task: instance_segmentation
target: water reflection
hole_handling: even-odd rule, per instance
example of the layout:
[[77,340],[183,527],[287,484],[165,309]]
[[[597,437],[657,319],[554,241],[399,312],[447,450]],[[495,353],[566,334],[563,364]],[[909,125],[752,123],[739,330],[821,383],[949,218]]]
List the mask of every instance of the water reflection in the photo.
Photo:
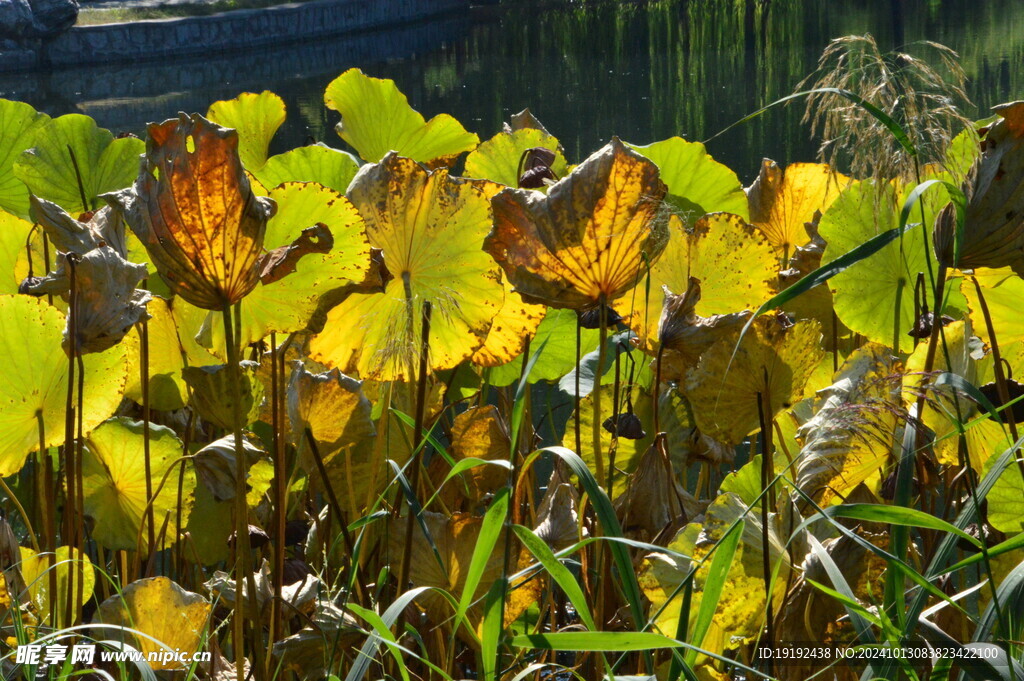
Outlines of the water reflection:
[[[114,129],[140,131],[146,121],[173,115],[178,109],[203,111],[210,102],[246,90],[272,89],[289,104],[289,120],[275,144],[284,149],[314,138],[342,144],[331,130],[337,116],[322,107],[322,90],[335,75],[354,65],[373,75],[394,78],[415,107],[427,115],[448,111],[486,138],[512,113],[528,105],[577,159],[615,134],[640,144],[676,134],[700,140],[789,91],[810,71],[830,37],[871,31],[883,49],[929,38],[960,51],[970,82],[968,92],[982,113],[999,101],[1024,97],[1024,4],[1011,0],[892,0],[852,3],[781,0],[680,0],[571,3],[518,0],[425,24],[239,55],[189,62],[89,68],[14,76],[0,75],[0,96],[22,99],[55,115],[77,110]],[[710,151],[749,182],[763,155],[785,162],[812,159],[815,147],[800,122],[800,105],[776,109],[710,143]]]

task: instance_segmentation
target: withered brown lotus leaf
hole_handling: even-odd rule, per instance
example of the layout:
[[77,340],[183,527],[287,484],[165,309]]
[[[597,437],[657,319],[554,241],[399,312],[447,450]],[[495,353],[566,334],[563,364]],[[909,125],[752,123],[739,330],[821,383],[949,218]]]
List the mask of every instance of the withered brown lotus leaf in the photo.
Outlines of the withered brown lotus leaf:
[[962,246],[959,263],[954,263],[955,214],[953,204],[948,205],[936,218],[933,237],[938,258],[945,264],[963,269],[1011,267],[1018,276],[1024,276],[1024,100],[993,107],[1001,119],[990,128],[981,142],[982,153],[977,166],[976,179],[967,204]]
[[[103,245],[80,256],[69,254],[60,258],[57,270],[45,277],[26,280],[21,291],[36,296],[50,294],[68,296],[71,284],[71,266],[74,270],[77,303],[76,309],[74,351],[81,353],[102,352],[118,344],[136,323],[149,318],[145,305],[153,298],[149,291],[135,288],[141,279],[146,278],[147,270],[145,265],[128,262],[110,246]],[[72,342],[66,326],[62,345],[67,353],[72,351]],[[77,259],[77,263],[69,265],[68,258]]]
[[128,252],[123,216],[117,208],[105,206],[96,211],[80,216],[89,218],[83,221],[75,219],[57,204],[34,196],[30,197],[30,215],[33,222],[37,223],[43,228],[53,245],[61,252],[70,252],[82,255],[102,245],[110,246],[123,258],[127,258]]
[[325,601],[318,604],[310,619],[310,623],[293,635],[275,642],[273,646],[273,656],[280,661],[281,671],[294,671],[301,679],[311,681],[326,678],[336,662],[345,652],[366,637],[358,621],[341,608]]
[[[235,474],[236,466],[234,436],[228,435],[205,446],[193,456],[193,464],[198,478],[212,494],[215,501],[226,501],[236,498]],[[264,451],[252,443],[247,437],[243,436],[243,449],[246,459],[246,470],[260,459]]]
[[591,156],[563,179],[551,186],[547,194],[524,189],[506,189],[493,198],[494,226],[484,243],[484,249],[497,260],[518,292],[528,301],[561,308],[584,309],[610,302],[635,286],[647,263],[654,262],[667,243],[667,226],[656,218],[667,188],[659,178],[657,166],[615,139]]
[[574,486],[567,482],[556,481],[553,477],[538,508],[536,525],[534,533],[557,552],[580,540],[581,530],[584,536],[588,534],[586,526],[580,527],[579,516],[579,501],[578,494]]
[[126,221],[145,246],[157,269],[172,291],[197,307],[220,310],[241,300],[259,281],[259,262],[267,220],[274,214],[275,206],[271,200],[255,195],[239,160],[237,132],[212,123],[199,115],[180,114],[179,118],[149,125],[147,148],[135,186],[103,197],[124,211]]
[[667,539],[673,537],[677,531],[699,512],[697,502],[678,482],[665,449],[665,438],[660,435],[642,456],[634,473],[630,476],[625,492],[615,500],[614,507],[624,531],[632,538],[647,542],[653,541],[660,535]]
[[328,227],[321,222],[313,226],[302,230],[301,234],[290,244],[274,249],[260,258],[259,264],[260,280],[264,285],[272,283],[295,271],[298,262],[303,256],[314,253],[327,253],[331,251],[334,242],[333,237]]

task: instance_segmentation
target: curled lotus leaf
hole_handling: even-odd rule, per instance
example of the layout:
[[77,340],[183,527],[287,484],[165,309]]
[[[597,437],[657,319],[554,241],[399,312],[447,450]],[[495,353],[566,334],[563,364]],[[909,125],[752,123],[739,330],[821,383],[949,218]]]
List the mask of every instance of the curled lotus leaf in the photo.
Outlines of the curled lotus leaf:
[[308,428],[317,444],[321,455],[330,455],[345,447],[353,445],[374,435],[375,431],[371,416],[371,404],[362,391],[362,383],[343,374],[337,369],[321,373],[310,373],[301,361],[294,361],[288,386],[286,401],[292,441],[300,453],[308,456],[308,442],[303,432]]
[[778,412],[791,406],[803,398],[810,379],[824,353],[820,346],[821,331],[817,322],[805,319],[792,326],[784,316],[764,316],[756,319],[748,332],[741,340],[736,336],[717,341],[701,357],[695,369],[687,375],[684,392],[692,404],[702,405],[695,412],[696,425],[704,433],[726,443],[737,444],[758,428],[762,419],[770,423]]
[[30,191],[14,172],[14,165],[22,152],[31,147],[37,130],[50,120],[49,115],[37,111],[26,103],[4,99],[0,99],[0,209],[21,218],[28,218]]
[[659,219],[660,205],[667,189],[659,178],[657,166],[615,139],[550,188],[547,195],[533,190],[507,189],[493,197],[494,225],[483,246],[500,264],[517,291],[528,301],[563,308],[586,310],[610,303],[634,287],[665,248],[668,235],[666,221]]
[[[69,600],[75,601],[72,612],[78,613],[82,606],[91,599],[95,583],[95,568],[89,557],[78,549],[61,545],[52,554],[38,553],[23,546],[20,550],[20,570],[31,600],[35,604],[41,624],[59,629],[68,625],[65,607]],[[50,592],[49,569],[55,570],[57,591],[55,600]],[[50,622],[51,608],[55,620]]]
[[237,130],[239,142],[238,147],[239,156],[244,166],[251,171],[261,168],[267,163],[268,151],[271,140],[286,118],[286,109],[283,99],[269,90],[258,94],[249,92],[243,93],[230,100],[217,101],[210,106],[206,117],[211,121],[226,128],[231,128]]
[[[451,430],[451,457],[457,462],[468,459],[476,459],[482,462],[491,461],[507,461],[510,454],[511,440],[505,423],[501,420],[497,408],[492,405],[469,408],[455,417]],[[449,480],[442,490],[442,498],[448,507],[454,507],[463,495],[474,506],[482,502],[486,496],[508,483],[509,472],[507,467],[481,463],[465,471],[459,476],[462,480]],[[448,467],[440,457],[435,457],[439,467],[441,473],[437,477],[439,483],[445,479]]]
[[[145,438],[142,423],[118,416],[106,422],[91,433],[84,443],[82,460],[84,509],[93,524],[92,537],[108,549],[134,550],[138,547],[148,551],[148,533],[142,530],[146,517],[147,497],[147,480]],[[195,474],[187,467],[182,478],[181,494],[182,504],[178,504],[178,482],[183,446],[171,428],[152,424],[149,428],[149,464],[152,488],[154,493],[153,512],[160,549],[168,547],[176,541],[179,515],[183,524],[188,520],[195,488]]]
[[[186,590],[166,576],[138,579],[124,587],[121,593],[102,602],[97,610],[96,621],[136,630],[148,636],[133,637],[135,647],[145,655],[154,669],[183,670],[188,666],[175,660],[164,660],[159,654],[166,649],[177,652],[189,659],[203,644],[213,606],[201,595]],[[148,657],[152,653],[157,653],[155,657]],[[110,637],[107,632],[102,638]]]
[[[282,598],[289,613],[293,616],[302,616],[310,614],[315,606],[321,587],[320,579],[308,573],[304,578],[290,584],[283,585]],[[264,560],[254,576],[255,590],[255,602],[258,609],[265,617],[270,615],[270,604],[274,599],[275,593],[270,563]],[[234,607],[237,595],[235,577],[229,573],[218,570],[204,585],[208,591],[227,607]],[[247,604],[250,599],[248,580],[242,580],[242,598]]]
[[708,213],[724,212],[737,215],[746,221],[748,217],[748,204],[746,194],[735,172],[712,158],[702,143],[688,141],[678,137],[673,137],[644,146],[629,145],[636,151],[652,161],[659,167],[661,179],[667,186],[666,202],[678,213],[684,217],[686,225],[692,225],[695,220]]
[[993,109],[1000,119],[987,130],[980,142],[981,155],[977,163],[975,182],[969,189],[959,263],[953,263],[956,223],[954,205],[948,205],[936,219],[933,237],[936,251],[945,264],[963,269],[1011,267],[1017,275],[1024,276],[1024,100],[1000,105]]
[[746,309],[756,309],[771,296],[777,277],[777,259],[771,246],[761,232],[736,215],[716,213],[702,216],[689,228],[677,215],[670,216],[668,246],[649,271],[651,296],[648,300],[642,285],[617,301],[615,306],[638,334],[642,346],[652,347],[656,341],[662,301],[661,291],[665,288],[676,294],[686,293],[691,277],[701,282],[700,295],[693,307],[694,313],[703,317],[733,313]]
[[326,601],[321,601],[310,617],[311,622],[296,633],[275,642],[273,646],[273,654],[280,661],[281,669],[295,672],[303,679],[318,679],[327,677],[335,662],[340,658],[344,651],[354,646],[364,638],[363,630],[356,619],[342,609]]
[[570,483],[561,468],[557,467],[549,480],[546,492],[538,506],[534,533],[555,551],[563,549],[579,541],[581,535],[586,536],[589,532],[581,522],[579,514],[579,495],[574,485]]
[[[193,464],[198,478],[212,495],[216,502],[234,500],[236,492],[235,478],[236,466],[236,455],[234,435],[227,435],[204,446],[193,456]],[[243,435],[243,449],[246,459],[246,469],[250,470],[266,452]]]
[[34,295],[58,294],[67,297],[70,292],[73,276],[76,295],[74,339],[69,338],[70,321],[69,317],[62,344],[66,352],[89,353],[102,352],[120,343],[135,324],[149,318],[146,308],[153,295],[148,290],[136,289],[136,285],[147,275],[147,266],[128,262],[112,248],[104,245],[79,256],[68,254],[61,258],[56,271],[25,286],[22,291]]
[[477,135],[467,132],[457,120],[446,114],[439,114],[428,121],[410,106],[405,95],[399,91],[393,80],[369,77],[357,68],[351,68],[330,83],[326,88],[324,99],[327,108],[338,111],[343,119],[336,126],[337,133],[367,162],[376,163],[392,150],[400,155],[434,167],[449,165],[462,153],[476,147],[479,141]]
[[269,158],[263,167],[253,172],[256,178],[266,187],[273,188],[287,182],[315,182],[342,195],[346,193],[348,187],[359,168],[359,162],[352,154],[318,143],[292,149]]
[[[818,231],[818,219],[804,224],[809,239],[807,243],[796,248],[786,268],[778,272],[777,290],[781,291],[787,289],[820,267],[827,243]],[[821,283],[785,303],[785,310],[796,319],[815,319],[821,324],[823,329],[832,329],[832,325],[837,324],[833,334],[837,337],[846,333],[847,329],[833,314],[833,299],[831,291],[826,283]],[[826,349],[832,349],[831,344],[833,333],[825,333]]]
[[360,377],[378,380],[412,380],[420,353],[425,303],[430,303],[429,368],[433,370],[452,368],[481,348],[505,299],[499,267],[480,247],[493,219],[487,197],[495,191],[493,183],[452,178],[446,169],[429,171],[414,161],[390,153],[381,163],[364,166],[351,185],[349,197],[364,219],[370,245],[382,249],[384,265],[389,275],[382,292],[354,292],[328,313],[324,329],[309,342],[312,358]]
[[57,204],[35,196],[30,196],[30,218],[43,228],[53,245],[61,252],[82,254],[104,245],[111,247],[123,258],[128,258],[129,253],[126,231],[122,214],[115,208],[104,206],[98,210],[83,214],[89,219],[81,221],[76,219]]
[[665,437],[659,437],[640,458],[635,470],[630,476],[624,491],[614,502],[614,507],[624,532],[631,538],[646,542],[660,543],[657,538],[664,533],[665,538],[671,537],[699,511],[696,500],[679,484],[665,447]]
[[173,293],[204,309],[219,310],[238,302],[256,286],[259,280],[259,262],[267,223],[276,206],[270,199],[255,196],[238,155],[238,136],[236,132],[216,125],[200,116],[182,114],[179,118],[148,126],[149,137],[138,177],[133,187],[104,197],[122,209],[129,226],[146,248],[158,271]]
[[890,456],[894,434],[897,430],[901,413],[901,365],[884,345],[869,343],[855,351],[843,364],[830,387],[818,391],[814,416],[798,429],[797,437],[802,446],[797,459],[797,486],[821,505],[837,504],[859,485],[864,484],[870,491],[877,491],[881,482],[881,473]]
[[[61,348],[66,319],[62,313],[42,300],[20,295],[0,295],[0,351],[6,359],[4,389],[0,395],[0,475],[6,476],[19,472],[29,453],[39,449],[41,439],[47,448],[63,443],[65,412],[68,389],[68,357]],[[84,380],[82,430],[86,435],[116,411],[121,401],[126,377],[126,352],[122,345],[102,352],[83,356]]]
[[797,247],[805,245],[809,239],[804,227],[805,223],[815,220],[815,213],[824,213],[851,180],[826,164],[804,163],[794,163],[782,169],[773,161],[764,158],[759,176],[747,190],[750,221],[760,229],[777,252],[787,261]]
[[143,142],[135,137],[116,138],[109,130],[99,128],[93,119],[81,114],[69,114],[47,121],[40,126],[32,137],[32,148],[23,151],[14,164],[14,173],[28,187],[32,194],[54,202],[71,213],[82,213],[97,209],[101,203],[97,199],[103,194],[119,190],[130,185],[135,174],[137,160],[144,147]]
[[[209,365],[198,367],[192,366],[182,369],[183,378],[192,390],[190,403],[200,416],[221,428],[232,430],[234,425],[233,389],[231,384],[233,372],[229,371],[227,365]],[[254,362],[242,360],[239,364],[241,380],[237,388],[242,401],[238,408],[246,423],[251,423],[259,418],[264,396],[263,385],[256,376],[258,365]]]

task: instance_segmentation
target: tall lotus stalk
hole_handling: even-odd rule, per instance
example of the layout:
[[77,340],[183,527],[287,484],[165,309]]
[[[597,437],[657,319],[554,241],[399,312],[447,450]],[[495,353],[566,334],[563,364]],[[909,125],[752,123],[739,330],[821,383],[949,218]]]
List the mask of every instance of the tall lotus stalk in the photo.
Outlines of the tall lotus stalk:
[[[266,224],[276,209],[270,199],[255,196],[238,157],[238,133],[205,120],[202,116],[181,114],[179,119],[151,125],[139,176],[132,187],[104,198],[122,210],[131,229],[143,243],[162,277],[174,293],[197,307],[222,312],[233,398],[233,434],[235,446],[235,534],[236,538],[234,640],[237,678],[244,678],[244,635],[245,623],[243,583],[251,605],[253,626],[257,626],[255,577],[252,572],[246,497],[247,458],[243,446],[239,388],[241,378],[234,320],[239,313],[238,304],[259,283],[261,255]],[[263,678],[262,644],[256,635],[251,642],[256,679]]]

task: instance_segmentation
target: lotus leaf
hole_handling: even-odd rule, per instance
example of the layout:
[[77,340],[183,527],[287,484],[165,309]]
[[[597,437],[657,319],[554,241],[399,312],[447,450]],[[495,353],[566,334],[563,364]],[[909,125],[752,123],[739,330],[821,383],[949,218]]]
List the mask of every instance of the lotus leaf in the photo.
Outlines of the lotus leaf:
[[453,179],[444,168],[430,172],[412,160],[389,154],[381,163],[365,166],[353,181],[348,195],[364,219],[371,246],[382,249],[385,266],[390,275],[382,293],[354,293],[328,313],[325,329],[310,341],[310,352],[315,359],[361,377],[382,380],[412,380],[420,351],[424,304],[430,302],[429,364],[432,371],[453,367],[480,349],[505,298],[500,271],[494,261],[480,248],[492,220],[487,197],[489,182]]
[[364,160],[373,163],[381,161],[390,150],[410,159],[433,166],[449,165],[462,153],[476,147],[480,139],[474,134],[467,132],[459,122],[447,114],[440,114],[427,121],[416,111],[411,108],[405,95],[400,92],[392,80],[369,77],[353,67],[331,82],[326,89],[324,99],[327,108],[337,111],[343,116],[336,128],[340,136],[353,147]]
[[490,139],[482,143],[467,156],[465,164],[465,175],[469,177],[482,178],[511,187],[518,187],[521,174],[520,163],[524,153],[536,148],[544,148],[554,153],[555,160],[550,167],[556,177],[560,178],[567,173],[567,164],[558,140],[539,128],[522,128],[515,130],[507,130],[499,133]]
[[[556,381],[575,367],[577,314],[569,310],[549,309],[537,329],[531,348],[531,355],[540,352],[537,359],[528,378],[531,383],[539,381]],[[524,361],[528,362],[531,358],[520,355],[515,361],[492,368],[488,375],[491,384],[497,386],[507,386],[519,381]],[[596,349],[600,333],[595,329],[580,329],[581,357]],[[503,319],[497,323],[504,323]]]
[[199,308],[220,310],[239,301],[255,287],[259,279],[258,265],[267,221],[274,213],[274,202],[254,194],[238,157],[238,133],[213,124],[202,117],[182,114],[180,119],[149,125],[149,138],[139,174],[133,187],[104,197],[124,211],[126,221],[144,245],[161,275],[173,292]]
[[77,220],[56,203],[33,196],[30,199],[30,216],[33,221],[41,225],[52,243],[59,251],[81,255],[105,245],[112,248],[123,258],[128,258],[129,253],[126,231],[122,214],[117,210],[107,206],[87,214],[88,220],[81,221]]
[[[371,405],[361,390],[361,382],[346,376],[336,369],[322,373],[310,373],[301,362],[295,361],[287,390],[287,406],[292,441],[302,456],[309,457],[308,445],[304,432],[307,427],[316,441],[321,455],[326,456],[373,436],[375,432],[371,417]],[[307,469],[314,470],[313,462],[308,462]]]
[[976,280],[981,289],[993,326],[997,332],[997,340],[1000,346],[1024,339],[1024,317],[1020,313],[1020,302],[1024,294],[1024,281],[1007,266],[999,269],[980,268],[963,280],[960,288],[967,302],[972,330],[986,345],[990,344],[988,328],[974,281]]
[[[147,502],[147,491],[143,423],[117,416],[93,431],[85,442],[82,462],[84,507],[86,514],[93,522],[92,538],[108,549],[133,549],[141,545],[145,551],[148,544],[147,532],[142,530]],[[178,506],[178,480],[182,443],[170,428],[153,424],[149,429],[151,483],[154,492],[153,511],[157,535],[164,534],[160,547],[168,547],[176,542],[179,513],[183,524],[189,518],[195,486],[195,473],[186,468],[182,484],[182,506]],[[166,533],[160,531],[166,525]]]
[[819,391],[815,406],[815,415],[798,430],[798,440],[803,443],[797,462],[797,486],[823,506],[840,502],[859,485],[863,484],[873,491],[879,490],[883,469],[890,459],[892,445],[901,413],[901,366],[888,348],[879,344],[867,344],[851,354],[835,377],[833,386]]
[[[0,210],[0,294],[16,294],[21,282],[19,276],[19,262],[25,254],[25,248],[32,230],[32,223]],[[0,99],[0,107],[4,103]]]
[[[889,345],[901,353],[913,349],[913,339],[907,335],[915,323],[915,285],[918,273],[928,273],[930,252],[920,229],[912,229],[866,259],[838,274],[830,280],[836,314],[847,327],[872,341]],[[912,187],[891,183],[880,185],[871,179],[854,183],[840,195],[821,219],[818,230],[827,243],[821,264],[827,264],[876,235],[898,227],[900,211]],[[946,196],[944,190],[932,190],[924,195],[919,202],[924,211],[924,223],[930,225]],[[920,221],[920,208],[916,207],[910,216],[913,222]],[[932,272],[938,266],[932,263]]]
[[[689,614],[691,625],[697,616],[711,565],[710,550],[725,537],[726,531],[742,517],[742,532],[712,623],[700,647],[718,653],[736,647],[755,638],[762,628],[766,607],[761,523],[760,514],[749,510],[737,495],[726,493],[715,499],[707,509],[702,523],[692,523],[683,528],[666,547],[696,561],[707,558],[696,572]],[[646,556],[638,572],[640,586],[651,603],[651,613],[662,612],[655,620],[657,631],[672,637],[677,630],[683,598],[682,589],[677,589],[694,564],[690,561],[671,554],[653,553]],[[772,598],[773,611],[777,612],[781,607],[785,597],[790,567],[786,549],[771,525],[768,529],[769,549],[769,563],[774,571],[779,566],[773,585]]]
[[772,288],[777,278],[777,258],[762,233],[738,216],[725,213],[714,213],[700,218],[689,229],[677,215],[669,219],[669,242],[661,257],[649,269],[650,300],[645,296],[643,285],[617,301],[616,308],[628,321],[640,337],[642,346],[653,347],[657,334],[661,310],[663,287],[678,295],[687,292],[691,276],[700,282],[700,296],[694,308],[695,314],[704,317],[735,312],[745,309],[756,309],[772,295]]
[[286,182],[315,182],[340,194],[345,194],[359,167],[357,159],[349,153],[319,143],[296,148],[269,158],[263,167],[254,172],[255,176],[264,186],[272,188]]
[[[158,653],[168,649],[190,657],[199,650],[204,638],[212,608],[211,604],[200,595],[186,590],[166,577],[151,577],[137,580],[126,586],[121,594],[110,597],[99,605],[96,621],[133,629],[147,635],[138,637],[136,648],[148,657],[150,653]],[[173,660],[162,662],[158,656],[150,665],[155,669],[182,670],[188,666]],[[158,640],[159,644],[146,637]]]
[[758,177],[747,190],[751,221],[763,232],[785,263],[797,247],[804,245],[809,241],[803,224],[815,220],[815,213],[824,213],[851,179],[839,173],[826,164],[798,163],[791,164],[783,170],[773,161],[765,158]]
[[249,171],[255,171],[263,167],[267,162],[269,145],[278,128],[285,122],[286,108],[282,98],[271,92],[265,91],[259,94],[245,92],[233,99],[215,102],[208,108],[207,117],[210,121],[226,128],[234,128],[238,134],[238,152],[242,163]]
[[[370,267],[370,248],[360,216],[348,199],[316,183],[288,182],[269,191],[269,196],[277,206],[277,211],[267,224],[263,247],[270,249],[282,249],[303,241],[303,229],[320,224],[328,230],[333,243],[328,252],[316,245],[295,263],[296,271],[274,281],[264,277],[246,297],[241,309],[241,332],[238,341],[243,346],[262,340],[273,332],[285,334],[306,329],[323,296],[349,288],[363,281]],[[222,312],[212,311],[205,325],[210,333],[210,345],[224,355]],[[264,272],[271,261],[270,254],[259,259]]]
[[[72,213],[88,212],[99,208],[98,197],[102,194],[122,189],[131,184],[136,172],[138,156],[144,151],[144,143],[133,137],[115,139],[109,130],[98,128],[94,120],[82,114],[68,114],[48,121],[38,127],[32,139],[33,147],[23,152],[14,164],[14,174],[37,196],[52,201]],[[77,178],[81,176],[81,191]]]
[[946,264],[964,269],[1011,267],[1019,276],[1024,276],[1024,100],[1000,105],[994,108],[1000,119],[990,127],[981,142],[981,154],[977,168],[977,177],[969,193],[959,263],[953,263],[955,219],[952,206],[946,209],[935,225],[934,241],[937,252]]
[[28,217],[29,203],[29,190],[14,172],[14,165],[20,157],[21,153],[33,145],[35,133],[51,119],[44,113],[38,112],[29,105],[21,102],[0,99],[0,178],[0,209],[23,218]]
[[698,142],[689,142],[677,136],[645,146],[629,145],[636,151],[655,163],[659,167],[661,179],[668,186],[666,202],[683,217],[688,226],[707,213],[724,212],[734,214],[748,221],[748,201],[737,175],[726,166],[716,161],[708,154],[704,145]]
[[[219,364],[220,360],[190,339],[182,337],[174,315],[175,310],[188,304],[180,299],[167,300],[159,297],[155,297],[147,303],[149,352],[148,377],[150,408],[168,412],[184,407],[188,401],[188,388],[181,373],[187,365],[200,366]],[[130,370],[124,396],[142,404],[142,383],[140,361],[140,337],[137,329],[125,338]],[[184,345],[190,345],[192,352],[187,351]]]
[[550,188],[547,195],[531,190],[506,189],[493,198],[494,226],[483,246],[502,266],[515,288],[528,302],[541,303],[555,307],[585,310],[609,304],[635,286],[664,249],[668,234],[664,221],[656,219],[666,190],[655,165],[614,139]]
[[820,347],[821,327],[813,320],[800,321],[791,326],[779,316],[758,317],[750,330],[736,346],[739,335],[717,341],[702,355],[696,368],[687,375],[684,393],[695,407],[696,424],[702,432],[726,443],[737,444],[758,428],[761,421],[759,410],[759,394],[764,406],[764,417],[769,420],[782,409],[788,408],[804,397],[808,383],[823,353]]
[[[473,458],[483,461],[508,461],[510,454],[511,441],[507,426],[501,419],[498,409],[491,405],[469,408],[455,417],[451,431],[451,451],[455,462]],[[465,496],[473,506],[484,501],[485,497],[508,483],[509,473],[508,468],[492,465],[478,465],[460,474],[461,481],[449,481],[443,491],[449,493],[442,497],[451,507],[455,504],[457,493]],[[448,468],[443,463],[440,468]],[[443,474],[437,482],[444,479]],[[436,461],[443,461],[439,456]]]
[[[236,468],[234,435],[227,435],[203,447],[194,455],[193,462],[198,478],[212,495],[215,501],[225,501],[234,499],[236,491],[234,475]],[[265,452],[243,435],[243,448],[246,458],[246,468],[250,469],[261,457]]]
[[[65,322],[64,315],[45,301],[22,296],[0,295],[0,351],[5,358],[4,387],[0,402],[0,475],[8,476],[19,471],[29,453],[40,448],[40,428],[46,448],[64,442],[65,409],[68,391],[68,357],[61,348]],[[126,378],[125,348],[118,346],[104,352],[83,357],[84,383],[82,423],[83,432],[87,434],[115,411],[120,403]]]
[[[232,430],[234,423],[233,387],[234,373],[227,365],[210,365],[198,367],[190,366],[182,369],[182,376],[191,389],[190,404],[200,416],[221,428]],[[238,366],[240,383],[236,387],[241,400],[239,410],[246,424],[254,422],[259,416],[264,397],[263,385],[256,377],[257,364],[249,361],[241,361]]]
[[[95,583],[95,573],[93,564],[89,558],[79,550],[66,546],[61,546],[51,555],[36,552],[29,548],[21,547],[21,556],[20,571],[27,586],[29,595],[39,614],[41,624],[59,629],[69,625],[66,618],[65,607],[69,600],[75,601],[72,612],[79,613],[83,605],[91,599]],[[54,622],[50,622],[51,600],[49,571],[51,558],[56,573],[57,597],[54,607]]]

